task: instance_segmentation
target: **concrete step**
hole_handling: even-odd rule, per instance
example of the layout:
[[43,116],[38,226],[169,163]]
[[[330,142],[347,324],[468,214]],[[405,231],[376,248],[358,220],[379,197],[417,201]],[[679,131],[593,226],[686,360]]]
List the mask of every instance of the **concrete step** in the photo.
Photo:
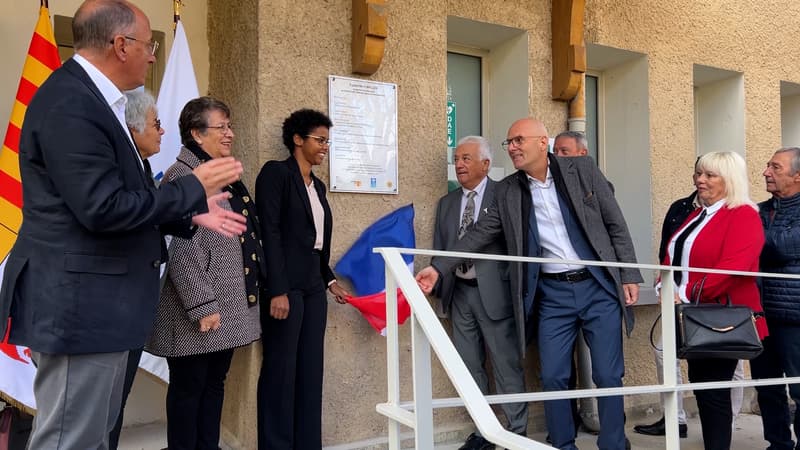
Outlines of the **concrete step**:
[[[761,418],[757,415],[747,414],[740,414],[736,421],[732,441],[731,450],[754,450],[766,448],[768,444],[763,439]],[[632,450],[664,450],[666,446],[665,437],[646,436],[633,432],[634,423],[629,423],[625,432],[631,443]],[[680,440],[680,450],[704,450],[700,426],[698,418],[691,418],[688,424],[688,437]],[[581,450],[598,450],[596,442],[597,436],[581,431],[576,438],[576,446]],[[457,450],[464,442],[455,442],[437,445],[435,450]],[[530,437],[540,442],[545,442],[546,433],[532,433]]]
[[[159,450],[166,447],[166,424],[161,422],[151,424],[131,427],[123,429],[120,440],[119,450]],[[762,426],[760,416],[748,414],[740,414],[736,421],[731,450],[751,450],[765,448],[767,445],[762,436]],[[633,450],[665,450],[665,439],[661,437],[644,436],[633,432],[634,423],[628,422],[626,433],[631,442]],[[680,440],[680,450],[703,450],[702,437],[698,418],[689,418],[688,438]],[[346,445],[328,446],[325,450],[334,450],[349,449],[370,450],[387,449],[385,439],[377,439],[371,443],[363,442],[358,446]],[[585,432],[580,432],[577,438],[576,445],[582,450],[597,450],[596,436]],[[454,433],[450,439],[435,446],[435,450],[457,450],[463,443],[463,435]],[[531,434],[531,438],[544,443],[546,433],[540,432]],[[408,448],[413,448],[413,438],[404,440]]]

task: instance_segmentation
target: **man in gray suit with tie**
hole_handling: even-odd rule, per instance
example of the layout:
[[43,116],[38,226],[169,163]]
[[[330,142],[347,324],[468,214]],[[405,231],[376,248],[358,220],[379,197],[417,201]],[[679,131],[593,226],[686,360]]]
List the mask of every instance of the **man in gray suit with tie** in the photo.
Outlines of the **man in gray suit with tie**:
[[[507,263],[488,260],[475,260],[460,264],[442,275],[434,293],[440,298],[443,317],[450,317],[453,327],[453,342],[482,393],[488,394],[488,378],[485,367],[486,354],[484,349],[488,348],[492,363],[497,394],[523,393],[525,389],[520,349],[516,342],[517,326],[524,327],[524,323],[515,323],[509,285]],[[460,140],[455,150],[454,159],[457,180],[461,186],[440,199],[437,208],[433,244],[435,250],[450,250],[463,235],[485,216],[494,198],[496,182],[488,178],[492,157],[491,147],[485,137],[469,136]],[[525,435],[527,429],[528,409],[526,403],[503,404],[510,431]],[[470,435],[460,450],[474,450],[493,449],[492,445],[477,432]],[[507,249],[502,239],[496,239],[483,250],[488,253],[505,254]]]
[[[470,252],[482,251],[499,237],[504,239],[508,254],[571,260],[595,260],[636,263],[634,247],[623,216],[607,180],[590,157],[561,158],[548,154],[548,134],[543,122],[532,118],[525,118],[512,123],[503,145],[517,170],[495,186],[495,199],[484,216],[450,250]],[[509,270],[513,309],[517,323],[529,322],[531,334],[537,336],[541,365],[541,377],[544,390],[567,390],[573,347],[579,328],[583,332],[591,352],[594,382],[600,388],[621,387],[624,370],[621,329],[624,323],[630,335],[634,319],[626,307],[638,300],[638,284],[643,281],[639,270],[589,266],[560,263],[512,263]],[[601,429],[598,439],[598,448],[613,450],[626,449],[623,418],[624,406],[621,395],[598,398]],[[568,400],[545,401],[547,426],[554,446],[562,450],[575,450],[575,430]],[[442,258],[417,273],[417,280],[423,292],[430,292],[440,277],[461,262],[452,258]],[[518,330],[518,344],[525,346],[525,330]]]

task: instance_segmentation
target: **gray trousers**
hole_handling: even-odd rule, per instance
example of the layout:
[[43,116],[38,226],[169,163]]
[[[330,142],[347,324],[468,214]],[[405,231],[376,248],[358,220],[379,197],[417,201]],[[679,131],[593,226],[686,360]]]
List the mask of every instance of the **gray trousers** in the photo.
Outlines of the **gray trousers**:
[[[657,379],[659,384],[664,384],[663,375],[663,349],[663,343],[660,336],[656,345],[657,347],[654,351],[656,366]],[[679,393],[677,396],[678,422],[680,424],[686,424],[686,415],[683,404],[683,394]],[[675,367],[676,373],[676,383],[681,384],[683,383],[683,379],[680,364],[680,360],[678,360]],[[661,405],[665,403],[666,394],[660,394],[661,401]]]
[[108,450],[108,438],[118,416],[121,401],[128,351],[123,352],[70,355],[33,352],[31,356],[38,369],[34,382],[34,394],[37,405],[37,413],[34,419],[33,428],[27,449],[34,450]]
[[[482,303],[478,288],[456,282],[453,294],[451,317],[453,325],[453,343],[482,393],[488,394],[488,378],[485,367],[486,356],[485,347],[489,350],[492,364],[497,394],[525,393],[524,373],[518,348],[516,327],[513,316],[500,320],[493,320],[488,316]],[[509,431],[523,434],[527,432],[528,412],[528,403],[509,403],[501,405],[509,424]]]

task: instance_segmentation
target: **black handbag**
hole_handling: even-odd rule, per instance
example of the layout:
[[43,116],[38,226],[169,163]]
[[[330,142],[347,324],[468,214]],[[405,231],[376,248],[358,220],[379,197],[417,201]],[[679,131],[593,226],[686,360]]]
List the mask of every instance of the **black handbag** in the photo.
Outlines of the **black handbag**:
[[748,307],[743,305],[732,305],[728,295],[725,303],[699,303],[705,278],[692,291],[692,303],[675,304],[677,358],[684,359],[713,358],[750,360],[759,355],[764,349],[756,328],[754,312]]

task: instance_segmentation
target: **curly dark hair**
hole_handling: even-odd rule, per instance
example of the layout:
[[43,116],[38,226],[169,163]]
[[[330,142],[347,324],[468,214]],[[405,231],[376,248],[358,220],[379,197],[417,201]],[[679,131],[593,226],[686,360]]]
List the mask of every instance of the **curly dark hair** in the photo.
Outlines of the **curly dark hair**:
[[332,122],[328,116],[320,111],[304,108],[294,112],[284,120],[282,127],[282,133],[283,141],[289,152],[292,156],[295,147],[293,139],[294,135],[298,135],[304,137],[316,128],[323,126],[329,129],[333,126]]
[[183,145],[194,141],[191,131],[196,129],[203,133],[207,132],[208,122],[208,112],[214,110],[218,110],[224,114],[226,118],[230,118],[230,108],[222,101],[213,97],[207,96],[203,96],[189,101],[183,108],[180,114],[179,121],[179,127],[181,139]]

